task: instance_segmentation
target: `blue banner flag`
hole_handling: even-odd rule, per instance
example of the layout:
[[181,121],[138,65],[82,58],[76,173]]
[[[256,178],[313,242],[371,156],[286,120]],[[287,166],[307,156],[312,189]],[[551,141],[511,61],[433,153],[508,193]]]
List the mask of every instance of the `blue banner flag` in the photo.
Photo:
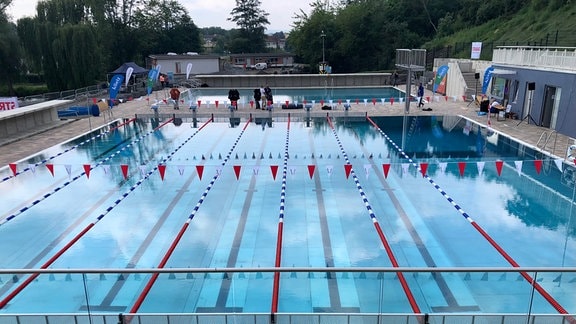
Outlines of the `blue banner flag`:
[[[445,92],[445,78],[449,69],[447,65],[443,65],[439,67],[438,67],[435,78],[433,86],[433,92],[436,93],[440,90],[441,94]],[[437,89],[440,87],[441,89]]]
[[482,94],[486,94],[488,89],[489,84],[491,79],[494,68],[495,67],[491,66],[487,68],[484,74],[482,89]]
[[113,102],[119,92],[124,80],[124,75],[120,74],[115,74],[112,78],[110,82],[109,95],[110,93],[110,102],[109,106],[111,107],[113,106]]
[[147,93],[149,96],[151,92],[155,83],[158,78],[158,73],[160,72],[156,69],[151,69],[148,74],[147,81]]

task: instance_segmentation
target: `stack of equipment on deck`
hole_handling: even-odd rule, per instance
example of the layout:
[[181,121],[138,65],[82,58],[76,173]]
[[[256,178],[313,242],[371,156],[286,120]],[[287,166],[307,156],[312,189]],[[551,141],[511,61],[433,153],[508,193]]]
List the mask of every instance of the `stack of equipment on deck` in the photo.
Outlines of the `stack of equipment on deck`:
[[108,110],[109,108],[107,102],[102,101],[88,107],[84,106],[75,106],[69,107],[65,109],[59,110],[57,111],[58,115],[58,118],[62,120],[66,119],[79,118],[83,118],[92,116],[96,117],[100,116],[100,113]]

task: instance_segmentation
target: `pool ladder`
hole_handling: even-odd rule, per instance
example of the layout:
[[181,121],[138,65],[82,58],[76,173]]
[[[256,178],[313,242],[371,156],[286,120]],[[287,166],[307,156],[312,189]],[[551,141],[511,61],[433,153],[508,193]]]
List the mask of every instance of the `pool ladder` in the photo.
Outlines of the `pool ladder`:
[[[546,131],[543,132],[540,137],[536,145],[536,147],[542,150],[542,151],[552,153],[552,155],[555,155],[556,145],[558,136],[557,135],[557,131],[553,130],[549,133]],[[543,171],[547,174],[549,173],[551,167],[551,163],[546,163],[545,162]],[[551,150],[547,150],[548,144],[550,144],[553,136],[554,138],[553,146]],[[546,155],[543,153],[539,153],[541,154],[536,153],[535,156],[541,155],[542,158]]]
[[541,150],[546,151],[548,146],[553,136],[554,138],[553,146],[550,152],[554,155],[555,155],[556,145],[558,137],[558,133],[554,130],[553,130],[549,133],[546,131],[543,132],[540,137],[536,145],[536,147],[540,148]]

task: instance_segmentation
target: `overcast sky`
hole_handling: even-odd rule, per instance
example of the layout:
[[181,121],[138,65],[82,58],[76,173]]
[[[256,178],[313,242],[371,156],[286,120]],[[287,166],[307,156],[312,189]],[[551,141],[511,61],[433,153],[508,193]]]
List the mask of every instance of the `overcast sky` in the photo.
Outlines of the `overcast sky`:
[[[236,4],[236,0],[178,0],[188,11],[195,24],[199,27],[205,27],[218,26],[227,29],[236,28],[237,26],[226,19],[230,17],[230,13]],[[314,0],[260,0],[263,10],[269,14],[268,19],[270,23],[267,27],[267,32],[288,31],[293,28],[291,26],[293,19],[294,13],[299,13],[301,8],[307,15],[312,8],[308,5]],[[8,9],[8,14],[12,16],[14,21],[25,16],[34,16],[36,11],[36,5],[39,0],[13,0],[11,5]]]

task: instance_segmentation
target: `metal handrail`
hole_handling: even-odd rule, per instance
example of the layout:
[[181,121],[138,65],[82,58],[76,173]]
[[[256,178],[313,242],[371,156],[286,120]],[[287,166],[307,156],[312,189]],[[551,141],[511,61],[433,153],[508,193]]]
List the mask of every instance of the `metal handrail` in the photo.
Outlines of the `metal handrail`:
[[549,144],[552,137],[553,135],[554,137],[554,144],[552,148],[551,152],[554,153],[556,149],[556,145],[558,136],[558,132],[557,134],[556,130],[552,130],[548,136],[548,138],[544,144],[543,148],[541,149],[545,150],[548,144]]
[[116,274],[125,273],[214,273],[277,272],[371,272],[394,273],[402,272],[413,273],[420,272],[430,273],[453,272],[504,272],[508,273],[527,272],[563,272],[576,273],[576,267],[393,267],[356,267],[352,268],[348,267],[249,267],[243,268],[216,267],[212,268],[107,268],[103,269],[95,268],[60,268],[38,269],[0,269],[0,274],[31,274],[35,273],[44,274],[76,274],[89,273],[91,274],[110,273]]
[[545,130],[541,135],[539,139],[536,144],[536,147],[540,148],[540,144],[544,139],[544,142],[546,142],[548,137],[548,134]]

